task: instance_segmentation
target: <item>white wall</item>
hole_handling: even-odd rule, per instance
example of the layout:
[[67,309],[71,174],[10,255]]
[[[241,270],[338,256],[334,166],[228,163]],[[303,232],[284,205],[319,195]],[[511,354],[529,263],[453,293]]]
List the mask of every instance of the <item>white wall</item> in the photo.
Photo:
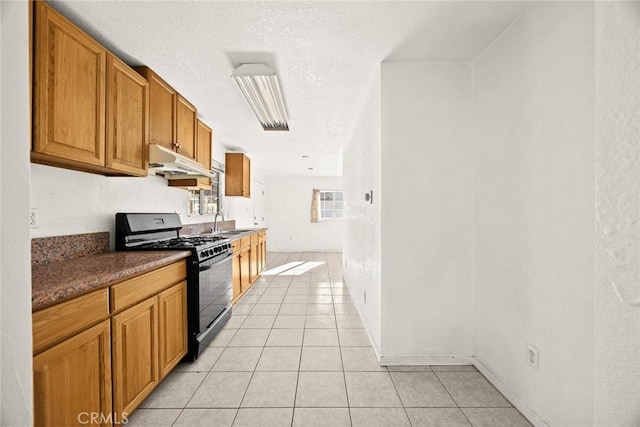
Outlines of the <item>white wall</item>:
[[[596,75],[596,205],[595,358],[594,375],[595,388],[594,423],[598,426],[633,426],[640,424],[640,307],[631,307],[628,302],[640,303],[640,146],[638,137],[640,133],[640,53],[640,2],[597,2],[595,7]],[[615,285],[621,298],[616,294]]]
[[[594,251],[594,3],[537,2],[487,50],[474,61],[475,239],[475,356],[488,373],[522,401],[549,425],[575,427],[591,425],[593,421]],[[524,360],[527,342],[539,348],[539,370],[531,369]]]
[[382,361],[416,363],[452,362],[454,358],[466,357],[468,362],[473,353],[472,227],[472,206],[471,75],[470,65],[462,63],[391,62],[382,64],[382,197]]
[[[213,221],[213,215],[186,215],[188,195],[186,190],[168,187],[166,179],[154,176],[142,177],[111,177],[35,164],[31,164],[31,207],[38,209],[40,228],[31,229],[31,237],[40,237],[106,231],[110,231],[111,245],[113,249],[115,226],[115,212],[178,212],[184,224]],[[253,227],[253,198],[224,197],[223,206],[226,219],[235,219],[237,228]]]
[[310,222],[311,195],[313,189],[342,190],[342,177],[277,177],[271,176],[266,178],[265,189],[265,202],[266,224],[268,228],[268,251],[340,251],[342,247],[343,225],[343,220],[339,219],[314,223]]
[[[381,344],[381,235],[382,228],[381,217],[382,196],[381,189],[380,79],[378,74],[370,89],[354,131],[343,152],[343,182],[345,205],[343,252],[343,275],[371,338],[374,349],[380,356]],[[364,194],[371,190],[374,194],[374,204],[364,201]],[[363,297],[365,290],[367,295],[366,305]]]
[[40,227],[32,230],[31,237],[38,237],[104,231],[110,231],[113,244],[115,229],[115,212],[185,212],[187,208],[187,191],[180,189],[168,187],[166,179],[154,176],[142,177],[111,177],[47,166],[31,164],[32,187],[31,192],[31,208],[38,208]]
[[0,2],[0,204],[0,232],[1,236],[0,259],[0,425],[32,426],[32,366],[31,313],[31,279],[29,225],[29,167],[30,125],[28,94],[29,84],[28,53],[28,17],[27,2]]
[[255,228],[254,224],[253,205],[255,196],[253,183],[252,182],[251,196],[250,198],[242,197],[224,197],[223,204],[223,208],[225,219],[231,219],[236,220],[236,228]]
[[[251,170],[251,197],[223,197],[222,204],[222,210],[226,219],[232,219],[236,221],[236,228],[247,228],[262,227],[266,224],[258,218],[254,222],[254,203],[261,203],[255,199],[263,197],[259,192],[259,188],[255,181],[264,184],[264,177],[257,162],[252,161]],[[225,164],[225,154],[228,150],[225,146],[215,140],[215,134],[214,132],[213,153],[213,159],[223,165]],[[222,193],[224,193],[224,174],[221,181]],[[251,153],[246,154],[251,158]],[[213,221],[212,217],[209,221]]]

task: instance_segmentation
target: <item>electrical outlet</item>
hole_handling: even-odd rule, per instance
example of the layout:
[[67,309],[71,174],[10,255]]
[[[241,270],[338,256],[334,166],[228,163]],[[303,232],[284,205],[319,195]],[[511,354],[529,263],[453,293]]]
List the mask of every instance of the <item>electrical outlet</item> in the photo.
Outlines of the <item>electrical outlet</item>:
[[30,213],[30,227],[33,228],[39,228],[39,219],[38,210],[35,208],[31,208]]
[[367,299],[367,294],[365,289],[363,292],[363,300],[366,305]]
[[537,370],[538,370],[539,366],[539,350],[535,347],[529,344],[527,344],[527,350],[526,355],[527,363],[533,368]]

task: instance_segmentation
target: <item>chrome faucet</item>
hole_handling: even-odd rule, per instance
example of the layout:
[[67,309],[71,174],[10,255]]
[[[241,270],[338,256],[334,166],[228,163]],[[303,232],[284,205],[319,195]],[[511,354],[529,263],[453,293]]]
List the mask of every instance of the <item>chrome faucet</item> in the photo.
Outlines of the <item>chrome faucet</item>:
[[222,211],[218,211],[215,215],[214,218],[214,227],[213,231],[216,232],[220,231],[218,226],[217,225],[217,221],[218,215],[220,215],[223,223],[225,220],[224,215]]

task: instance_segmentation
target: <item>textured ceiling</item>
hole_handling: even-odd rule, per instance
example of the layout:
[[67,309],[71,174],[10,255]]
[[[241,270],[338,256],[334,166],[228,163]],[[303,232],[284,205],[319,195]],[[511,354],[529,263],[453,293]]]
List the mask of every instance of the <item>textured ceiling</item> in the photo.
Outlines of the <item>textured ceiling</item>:
[[[445,1],[338,2],[160,1],[67,1],[52,2],[53,6],[131,65],[147,65],[153,69],[196,106],[202,119],[214,129],[214,144],[241,148],[250,155],[253,163],[263,175],[342,175],[341,150],[353,131],[367,94],[374,82],[383,60],[469,61],[479,54],[530,5],[526,1],[467,2]],[[264,132],[243,99],[231,76],[234,67],[247,62],[263,62],[275,70],[279,76],[290,118],[290,132]],[[302,155],[310,156],[309,160],[301,160]]]

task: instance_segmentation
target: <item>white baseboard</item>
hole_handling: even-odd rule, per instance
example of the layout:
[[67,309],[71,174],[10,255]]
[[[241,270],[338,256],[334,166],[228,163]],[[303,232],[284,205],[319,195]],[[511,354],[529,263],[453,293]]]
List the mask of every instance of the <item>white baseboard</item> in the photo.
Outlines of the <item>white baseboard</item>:
[[472,356],[394,356],[389,357],[381,356],[380,361],[381,365],[386,366],[417,365],[473,365],[476,359]]
[[[474,365],[500,393],[536,427],[549,427],[549,425],[518,396],[509,389],[508,386],[499,379],[487,368],[473,356],[402,356],[388,357],[382,356],[370,332],[358,305],[354,304],[368,336],[375,354],[381,366],[400,366],[423,365]],[[345,277],[345,282],[351,294],[351,289],[348,284]]]
[[473,363],[474,365],[487,379],[499,392],[503,394],[506,399],[517,409],[536,427],[549,427],[549,425],[534,411],[522,400],[514,393],[510,390],[506,384],[496,377],[493,373],[474,357],[475,361]]

